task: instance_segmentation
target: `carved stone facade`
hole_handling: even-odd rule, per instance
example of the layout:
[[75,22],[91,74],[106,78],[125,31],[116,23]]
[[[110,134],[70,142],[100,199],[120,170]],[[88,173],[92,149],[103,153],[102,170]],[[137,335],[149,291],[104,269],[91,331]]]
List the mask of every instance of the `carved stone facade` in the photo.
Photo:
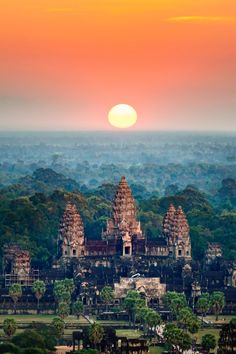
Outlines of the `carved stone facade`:
[[113,203],[113,214],[112,218],[107,223],[107,230],[102,234],[102,238],[106,240],[109,239],[113,239],[117,240],[121,238],[128,233],[130,237],[134,236],[138,239],[144,240],[144,237],[140,225],[136,218],[136,208],[134,199],[125,177],[123,176],[118,186],[116,194]]
[[29,251],[20,249],[17,245],[12,245],[4,248],[4,268],[6,273],[11,273],[11,274],[24,277],[29,275],[31,267],[30,262],[31,264],[31,259]]
[[23,250],[17,245],[11,245],[4,247],[3,265],[5,280],[5,286],[9,286],[14,283],[18,283],[25,286],[32,286],[33,282],[38,278],[38,271],[31,269],[31,256],[29,250]]
[[211,263],[217,259],[221,258],[222,256],[222,249],[220,245],[221,244],[215,243],[209,243],[208,246],[208,248],[206,252],[206,263],[210,264]]
[[115,283],[114,286],[114,298],[117,299],[122,299],[126,296],[128,291],[131,290],[137,290],[147,301],[147,303],[153,303],[157,302],[158,303],[162,298],[166,292],[166,284],[162,284],[160,281],[160,278],[120,278],[120,279],[119,283]]
[[84,230],[84,226],[82,220],[78,211],[75,205],[68,203],[65,210],[61,221],[59,235],[59,242],[61,246],[61,252],[63,257],[77,257],[85,255],[85,245]]
[[174,259],[184,258],[187,259],[191,259],[191,244],[189,232],[189,226],[185,215],[180,205],[176,211],[175,207],[171,204],[163,221],[163,234],[167,241],[169,252],[169,256],[173,256]]
[[82,220],[75,206],[71,204],[67,204],[62,220],[59,235],[61,255],[65,257],[98,256],[118,256],[122,257],[141,256],[154,256],[167,258],[191,260],[191,246],[188,223],[181,207],[177,209],[171,205],[163,221],[163,232],[154,241],[147,241],[142,231],[140,223],[137,219],[136,207],[134,198],[125,177],[122,177],[116,192],[112,207],[112,217],[107,222],[106,230],[102,234],[100,240],[86,240],[84,236],[84,229]]

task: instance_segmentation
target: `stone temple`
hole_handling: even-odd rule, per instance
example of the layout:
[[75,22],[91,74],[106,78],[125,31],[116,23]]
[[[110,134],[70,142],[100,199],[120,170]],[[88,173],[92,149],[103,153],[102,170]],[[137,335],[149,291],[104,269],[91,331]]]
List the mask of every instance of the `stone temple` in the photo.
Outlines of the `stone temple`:
[[164,258],[191,260],[191,244],[189,232],[189,226],[184,213],[181,207],[176,208],[171,204],[163,220],[163,226],[162,233],[154,240],[147,240],[142,230],[140,222],[137,219],[137,212],[134,198],[125,177],[122,177],[116,192],[112,207],[112,217],[107,222],[106,230],[102,232],[100,240],[88,240],[85,235],[83,222],[76,206],[69,203],[66,207],[61,221],[59,233],[59,245],[60,255],[62,259],[66,259],[95,256],[97,257],[112,256],[128,257],[137,256],[154,256]]

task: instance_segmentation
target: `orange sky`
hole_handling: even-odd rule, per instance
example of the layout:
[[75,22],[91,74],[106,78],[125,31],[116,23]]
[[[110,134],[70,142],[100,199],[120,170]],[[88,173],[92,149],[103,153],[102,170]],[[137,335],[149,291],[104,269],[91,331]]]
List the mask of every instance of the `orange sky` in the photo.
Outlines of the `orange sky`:
[[107,119],[107,111],[116,103],[128,103],[136,108],[139,118],[135,129],[181,129],[202,129],[236,130],[236,0],[60,0],[0,0],[0,129],[48,129],[53,130],[110,129]]

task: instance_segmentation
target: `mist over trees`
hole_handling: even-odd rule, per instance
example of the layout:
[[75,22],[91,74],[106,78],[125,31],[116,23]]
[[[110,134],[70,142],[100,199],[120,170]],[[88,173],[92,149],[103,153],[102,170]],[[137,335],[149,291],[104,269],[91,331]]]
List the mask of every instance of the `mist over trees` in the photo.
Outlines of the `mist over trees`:
[[64,134],[60,133],[13,135],[2,134],[0,140],[0,246],[14,242],[31,251],[33,256],[33,263],[40,267],[51,262],[56,253],[59,221],[67,201],[77,204],[85,225],[85,233],[88,238],[98,239],[111,213],[111,203],[116,189],[116,185],[122,175],[126,175],[137,203],[138,215],[145,233],[149,239],[156,239],[161,234],[162,218],[171,202],[176,206],[181,205],[186,213],[190,226],[193,256],[197,260],[202,260],[208,242],[219,242],[223,245],[224,256],[229,259],[236,259],[236,161],[236,137],[216,135],[153,134],[136,133],[120,135],[103,133]]

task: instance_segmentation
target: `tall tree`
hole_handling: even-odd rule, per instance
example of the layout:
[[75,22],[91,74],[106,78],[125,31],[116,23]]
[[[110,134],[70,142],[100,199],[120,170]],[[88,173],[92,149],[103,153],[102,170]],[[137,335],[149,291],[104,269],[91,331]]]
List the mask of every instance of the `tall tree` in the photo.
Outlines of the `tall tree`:
[[203,293],[199,298],[196,305],[197,309],[197,311],[201,314],[202,320],[203,323],[203,317],[206,316],[206,315],[210,308],[210,297],[208,293]]
[[216,291],[212,293],[210,298],[211,308],[216,317],[216,321],[218,321],[219,314],[221,313],[225,305],[225,297],[224,293],[219,291]]
[[53,332],[57,338],[61,338],[64,332],[65,327],[65,323],[63,319],[56,317],[58,318],[54,318],[51,323],[51,326],[53,330]]
[[62,302],[60,303],[59,303],[57,311],[58,316],[63,319],[67,317],[68,317],[68,316],[70,312],[70,308],[68,304],[69,303]]
[[148,327],[152,329],[154,327],[155,327],[161,323],[161,319],[159,314],[155,311],[151,309],[148,309],[148,310],[145,317],[145,321]]
[[102,340],[104,336],[104,330],[102,326],[99,323],[95,322],[91,325],[89,332],[89,338],[92,344],[93,344],[96,349],[100,349],[100,345]]
[[16,313],[16,304],[19,299],[22,295],[22,289],[21,285],[16,283],[17,284],[12,284],[9,288],[9,294],[12,299],[14,303],[14,313]]
[[9,337],[13,336],[15,333],[17,328],[17,324],[15,320],[16,319],[10,318],[6,318],[3,322],[3,330],[5,334]]
[[112,287],[108,286],[105,286],[101,291],[100,296],[102,301],[105,303],[106,307],[106,312],[108,308],[108,306],[112,301],[114,297],[114,293]]
[[73,314],[77,316],[78,317],[83,314],[84,309],[83,307],[83,303],[81,301],[77,300],[78,301],[74,302],[73,307]]
[[181,309],[187,306],[187,302],[186,297],[184,294],[171,291],[168,291],[164,296],[164,298],[163,299],[165,304],[175,316],[178,314]]
[[34,293],[37,300],[37,311],[39,314],[39,302],[40,300],[44,295],[46,291],[46,286],[44,282],[45,281],[40,280],[36,280],[33,284],[32,289],[33,293]]
[[191,348],[191,339],[190,335],[179,328],[174,324],[172,323],[168,323],[165,327],[163,335],[166,340],[166,341],[170,348],[174,347],[174,349],[179,351],[182,352]]
[[206,334],[202,337],[201,344],[202,348],[209,353],[211,349],[214,350],[216,346],[216,339],[214,335],[210,334]]
[[129,324],[131,327],[131,323],[132,321],[134,325],[136,321],[137,310],[145,305],[145,303],[144,299],[141,298],[139,293],[135,290],[129,290],[124,300],[124,307],[127,312],[128,312],[129,318]]

